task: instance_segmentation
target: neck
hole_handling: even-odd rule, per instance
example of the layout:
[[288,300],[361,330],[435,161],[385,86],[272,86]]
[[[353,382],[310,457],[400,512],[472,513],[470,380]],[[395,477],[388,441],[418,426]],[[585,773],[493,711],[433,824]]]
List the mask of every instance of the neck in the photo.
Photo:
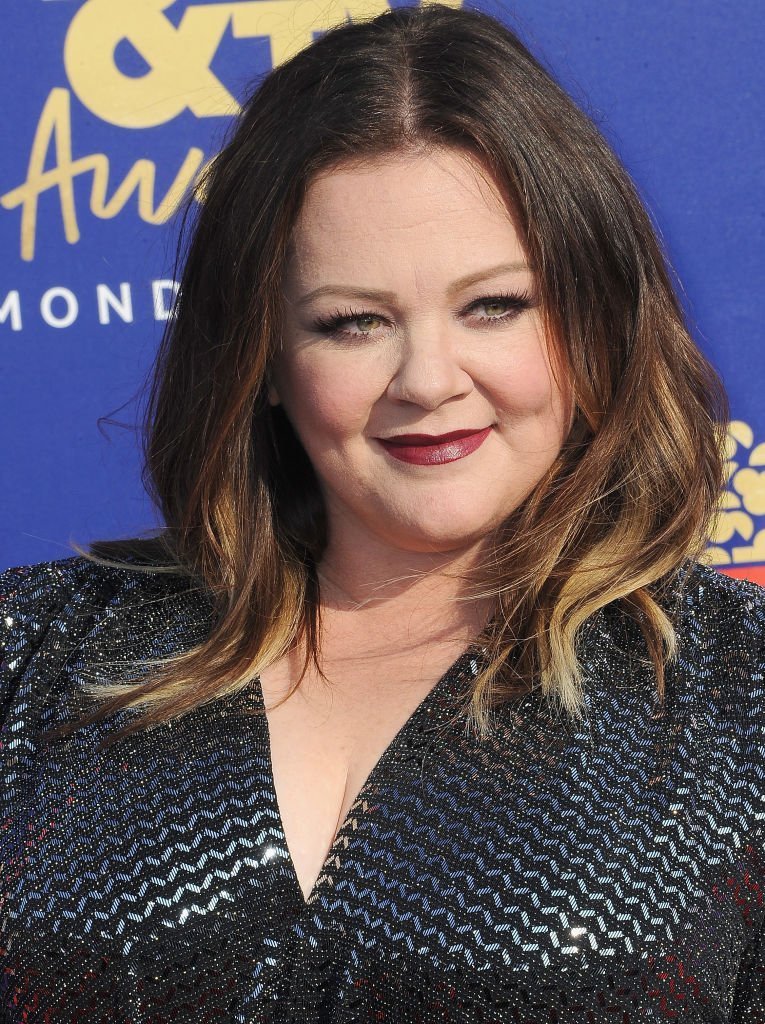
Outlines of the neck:
[[323,613],[335,620],[363,621],[364,627],[373,630],[379,628],[389,637],[391,632],[386,623],[396,627],[393,635],[406,642],[407,637],[436,640],[452,637],[463,642],[477,634],[490,616],[491,601],[470,599],[465,577],[477,564],[483,551],[483,543],[448,552],[422,552],[400,549],[369,536],[355,537],[347,530],[330,543],[318,567]]

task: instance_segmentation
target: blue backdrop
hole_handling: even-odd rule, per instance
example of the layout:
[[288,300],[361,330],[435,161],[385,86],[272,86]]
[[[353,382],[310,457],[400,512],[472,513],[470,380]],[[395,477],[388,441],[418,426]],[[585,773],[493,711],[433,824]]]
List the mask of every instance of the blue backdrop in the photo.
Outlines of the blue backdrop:
[[[2,480],[0,492],[0,567],[70,555],[68,541],[129,534],[157,524],[140,484],[137,439],[134,431],[113,426],[98,430],[97,419],[127,402],[116,418],[131,424],[137,414],[132,400],[151,362],[172,297],[173,206],[217,148],[246,85],[343,18],[362,18],[384,10],[384,3],[356,2],[340,5],[309,0],[3,0],[3,137],[0,159],[0,239],[3,255],[0,289]],[[684,284],[684,299],[697,339],[724,376],[731,398],[730,481],[708,557],[723,570],[765,582],[765,359],[760,338],[765,306],[763,270],[763,132],[765,16],[761,0],[577,0],[518,0],[514,5],[476,4],[511,25],[601,126],[634,177],[665,241],[671,261]]]

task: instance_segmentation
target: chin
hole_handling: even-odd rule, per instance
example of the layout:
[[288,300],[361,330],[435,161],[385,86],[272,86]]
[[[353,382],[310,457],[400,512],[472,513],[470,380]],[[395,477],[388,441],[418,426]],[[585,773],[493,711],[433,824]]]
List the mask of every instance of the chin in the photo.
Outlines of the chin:
[[474,546],[485,540],[495,527],[493,523],[472,524],[464,529],[456,529],[453,519],[450,523],[444,523],[442,531],[432,522],[423,525],[419,529],[411,523],[404,528],[390,530],[388,541],[400,549],[420,553],[435,553],[444,554],[461,551]]

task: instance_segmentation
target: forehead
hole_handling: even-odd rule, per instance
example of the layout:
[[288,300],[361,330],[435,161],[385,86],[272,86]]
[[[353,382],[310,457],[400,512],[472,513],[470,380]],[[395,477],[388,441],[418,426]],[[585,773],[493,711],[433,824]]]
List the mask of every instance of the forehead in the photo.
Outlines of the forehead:
[[510,207],[496,181],[474,156],[460,151],[440,149],[429,153],[389,155],[371,162],[342,164],[315,177],[309,187],[291,238],[288,278],[309,285],[320,277],[362,272],[366,278],[389,274],[439,273],[441,268],[452,277],[456,266],[468,271],[497,262],[523,260],[525,256]]

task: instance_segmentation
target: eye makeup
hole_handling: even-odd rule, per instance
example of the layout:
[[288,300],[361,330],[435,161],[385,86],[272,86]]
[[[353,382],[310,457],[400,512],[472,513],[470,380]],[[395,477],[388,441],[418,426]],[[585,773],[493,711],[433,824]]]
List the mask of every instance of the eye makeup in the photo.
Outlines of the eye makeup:
[[[503,291],[479,298],[468,306],[465,313],[481,305],[490,306],[496,304],[507,306],[507,311],[498,316],[479,317],[481,329],[492,329],[494,325],[504,325],[515,319],[522,313],[538,304],[528,292]],[[373,337],[372,332],[355,332],[344,329],[344,325],[360,320],[378,320],[382,322],[388,322],[385,317],[369,309],[338,308],[326,318],[319,317],[313,321],[312,328],[315,332],[336,338],[356,338]]]

